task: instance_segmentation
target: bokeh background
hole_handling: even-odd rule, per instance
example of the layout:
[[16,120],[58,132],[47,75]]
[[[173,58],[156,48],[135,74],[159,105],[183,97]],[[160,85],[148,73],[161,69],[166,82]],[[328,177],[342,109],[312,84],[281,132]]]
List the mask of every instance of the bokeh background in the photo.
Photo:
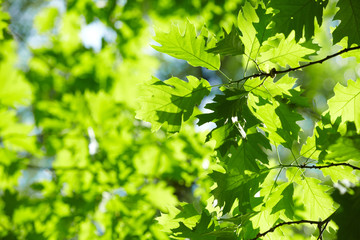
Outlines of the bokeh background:
[[[226,81],[218,74],[202,68],[195,68],[182,61],[159,53],[152,49],[154,28],[169,29],[171,24],[178,24],[181,28],[187,19],[196,24],[199,31],[204,24],[218,37],[224,27],[228,32],[236,21],[239,10],[245,0],[72,0],[5,0],[1,2],[0,23],[0,239],[170,239],[155,219],[183,202],[194,202],[195,206],[203,206],[214,200],[209,198],[212,181],[206,176],[216,164],[213,155],[213,142],[204,144],[206,133],[213,125],[197,126],[194,118],[177,135],[169,136],[161,130],[153,134],[148,124],[135,119],[135,111],[141,103],[137,100],[141,92],[141,85],[150,79],[152,75],[162,80],[174,76],[184,79],[188,75],[206,78],[213,86]],[[302,113],[306,120],[300,123],[304,130],[303,139],[312,134],[313,120],[317,114],[327,109],[326,100],[333,95],[332,89],[338,79],[354,79],[360,76],[360,68],[355,59],[343,55],[291,75],[302,79],[299,83],[305,94],[313,99],[313,112]],[[255,66],[246,67],[246,61],[240,57],[222,58],[222,70],[234,79],[256,72]],[[339,50],[341,46],[331,46],[330,29],[338,23],[327,17],[322,27],[318,28],[315,40],[322,48],[320,55],[324,57]],[[331,17],[335,11],[335,3],[331,0],[324,14]],[[201,104],[199,113],[217,92],[215,87],[211,95]],[[287,151],[281,151],[282,159],[286,159]]]

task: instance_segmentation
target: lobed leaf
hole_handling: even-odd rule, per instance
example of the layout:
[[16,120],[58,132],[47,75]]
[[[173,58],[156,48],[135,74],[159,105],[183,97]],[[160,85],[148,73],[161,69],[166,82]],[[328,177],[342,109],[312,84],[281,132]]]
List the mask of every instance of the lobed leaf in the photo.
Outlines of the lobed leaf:
[[246,2],[242,9],[241,10],[238,15],[238,26],[242,34],[240,38],[244,45],[245,50],[245,54],[249,57],[253,59],[256,59],[260,47],[260,43],[256,36],[257,32],[256,28],[251,24],[259,22],[259,18],[257,15],[256,11],[249,2]]
[[241,172],[249,171],[254,172],[259,172],[260,170],[258,165],[257,160],[265,164],[269,163],[268,162],[268,158],[266,153],[265,155],[264,149],[272,149],[268,140],[263,134],[257,132],[255,133],[247,134],[246,139],[242,139],[239,146],[231,148],[228,155],[221,160],[224,162],[231,168],[237,168]]
[[225,29],[223,29],[224,35],[224,37],[216,43],[216,46],[208,49],[207,52],[215,54],[219,54],[225,56],[230,55],[234,56],[244,54],[244,46],[239,37],[239,31],[233,24],[233,26],[229,34],[227,33]]
[[322,185],[320,180],[310,177],[305,177],[302,181],[299,177],[296,182],[301,187],[302,199],[303,203],[305,207],[305,217],[309,219],[309,220],[313,220],[318,221],[319,219],[323,220],[330,216],[334,212],[333,201],[329,194],[326,192],[330,189],[328,186]]
[[162,52],[176,58],[185,60],[191,65],[196,67],[199,66],[204,67],[211,70],[220,70],[220,56],[208,52],[204,49],[214,47],[215,43],[215,39],[210,37],[208,31],[204,26],[201,31],[201,32],[197,37],[195,26],[188,21],[187,20],[185,28],[185,32],[182,34],[179,29],[179,27],[173,24],[171,26],[170,32],[166,33],[159,30],[155,30],[156,34],[153,39],[158,42],[161,46],[152,45],[153,48],[160,52]]
[[137,111],[136,118],[152,123],[152,130],[155,131],[164,125],[168,132],[173,133],[180,131],[181,125],[182,122],[187,120],[192,116],[194,107],[199,104],[204,97],[210,93],[210,84],[204,79],[198,79],[192,76],[187,76],[188,82],[182,80],[178,78],[173,77],[163,82],[154,77],[147,84],[144,95],[141,100],[142,105],[140,110]]
[[263,99],[252,94],[249,94],[249,108],[252,109],[253,113],[264,125],[262,129],[269,134],[268,137],[273,143],[277,144],[281,144],[290,149],[294,141],[298,141],[298,136],[300,128],[296,122],[303,119],[302,116],[288,106],[287,104],[274,100],[271,102],[263,100]]
[[288,66],[295,67],[299,66],[299,61],[309,61],[306,57],[314,53],[316,50],[306,47],[305,47],[295,41],[294,34],[295,33],[291,33],[286,39],[283,35],[277,35],[276,38],[272,38],[264,43],[264,46],[262,47],[260,57],[258,57],[259,65],[261,65],[265,63],[270,64],[270,67],[274,67],[279,66],[284,67]]
[[335,96],[331,98],[328,102],[330,115],[331,115],[331,120],[334,121],[341,115],[341,122],[343,125],[346,121],[350,121],[354,122],[358,133],[360,133],[360,82],[359,80],[355,82],[350,80],[346,83],[349,83],[347,87],[343,86],[338,82],[334,89]]
[[314,34],[314,19],[316,18],[320,26],[322,25],[323,9],[328,5],[328,0],[290,0],[292,1],[284,0],[272,0],[268,6],[279,11],[273,18],[273,21],[276,23],[275,28],[277,32],[281,32],[288,36],[295,29],[295,40],[298,41],[303,35],[303,31],[306,39],[310,39]]
[[214,196],[218,201],[219,206],[223,206],[223,212],[226,213],[230,211],[237,198],[238,200],[239,210],[245,212],[251,208],[250,202],[255,194],[260,190],[259,186],[266,177],[267,173],[254,173],[246,172],[248,173],[241,172],[237,168],[233,169],[230,169],[225,173],[215,171],[209,175],[216,182],[217,186],[212,192]]
[[348,37],[348,47],[355,43],[355,44],[360,45],[360,1],[356,0],[342,0],[337,2],[337,7],[340,8],[334,17],[334,20],[341,20],[340,24],[336,27],[332,34],[333,36],[333,42],[334,44],[338,42],[344,38],[344,37]]

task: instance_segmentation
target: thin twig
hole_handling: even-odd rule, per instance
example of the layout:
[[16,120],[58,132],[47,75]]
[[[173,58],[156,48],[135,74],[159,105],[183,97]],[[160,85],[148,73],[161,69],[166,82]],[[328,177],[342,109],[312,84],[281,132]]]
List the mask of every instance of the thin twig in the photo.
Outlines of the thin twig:
[[281,74],[293,71],[300,69],[316,64],[321,63],[334,57],[347,52],[355,50],[360,49],[360,46],[358,46],[354,47],[346,48],[334,54],[328,56],[322,59],[316,61],[310,62],[306,64],[293,68],[289,68],[285,70],[276,70],[271,73],[261,72],[248,76],[238,80],[233,81],[232,83],[240,82],[246,80],[250,78],[253,78],[267,76],[271,76],[271,74]]
[[286,165],[282,164],[274,168],[292,167],[301,168],[318,169],[334,167],[339,166],[345,166],[353,168],[355,170],[360,170],[360,167],[358,167],[348,163],[330,163],[332,164],[324,165],[303,165],[305,164],[299,165]]
[[[271,228],[263,233],[258,233],[256,237],[249,240],[255,240],[261,237],[263,237],[268,234],[268,233],[273,232],[279,227],[286,225],[300,224],[304,223],[315,224],[320,228],[322,227],[322,225],[326,224],[325,227],[326,228],[327,223],[331,220],[329,216],[328,218],[323,221],[317,221],[307,220],[303,220],[287,222],[280,223]],[[322,235],[322,232],[321,233]]]
[[[319,224],[319,238],[318,236],[317,240],[322,240],[322,235],[326,228],[329,222],[330,221],[326,221],[326,224],[325,222],[324,227],[320,226]],[[320,228],[322,227],[322,229]]]

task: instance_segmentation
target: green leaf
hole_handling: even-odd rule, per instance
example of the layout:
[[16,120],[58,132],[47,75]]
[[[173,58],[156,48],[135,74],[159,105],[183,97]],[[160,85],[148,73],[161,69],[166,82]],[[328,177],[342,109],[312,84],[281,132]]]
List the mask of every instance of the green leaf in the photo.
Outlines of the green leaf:
[[257,163],[257,160],[267,165],[268,161],[267,154],[265,154],[263,149],[272,149],[267,138],[263,134],[256,132],[257,133],[247,134],[246,139],[242,139],[238,147],[232,147],[229,153],[223,160],[227,164],[229,168],[237,168],[241,172],[249,171],[254,172],[259,172],[260,169]]
[[258,124],[259,122],[254,116],[248,108],[246,104],[246,97],[248,93],[246,91],[238,89],[224,89],[222,94],[216,95],[212,102],[207,104],[205,108],[213,112],[197,115],[199,122],[198,124],[201,125],[207,122],[214,122],[218,126],[210,132],[207,137],[207,140],[214,139],[216,143],[215,149],[218,150],[221,155],[225,155],[231,146],[238,146],[237,141],[242,138],[248,129]]
[[339,162],[360,161],[360,138],[358,134],[356,134],[356,129],[354,123],[350,122],[346,126],[346,133],[344,132],[341,137],[335,138],[331,145],[327,149],[327,154],[325,157],[326,160],[332,162],[334,161]]
[[[271,100],[273,97],[285,95],[291,96],[292,94],[291,90],[295,84],[296,80],[295,78],[292,78],[287,75],[281,77],[278,81],[274,82],[273,79],[266,79],[264,82],[264,79],[256,78],[250,80],[252,81],[248,81],[244,84],[244,88],[248,91],[250,91],[254,94],[263,98],[264,99]],[[300,92],[300,87],[297,87],[293,89]]]
[[187,239],[210,240],[214,240],[218,239],[214,236],[210,236],[206,233],[210,233],[214,231],[214,224],[211,220],[211,217],[209,213],[205,210],[203,210],[200,221],[193,229],[186,227],[182,222],[178,223],[181,225],[177,228],[172,230],[174,232],[176,237],[189,238]]
[[202,28],[201,33],[197,36],[195,29],[195,26],[188,21],[186,24],[184,34],[180,33],[179,27],[173,24],[171,26],[170,32],[166,33],[156,29],[156,34],[153,39],[158,42],[161,46],[152,45],[152,47],[158,51],[165,53],[176,58],[186,60],[191,65],[196,67],[199,66],[207,68],[211,70],[218,70],[220,67],[220,56],[209,53],[204,49],[208,48],[212,48],[215,44],[215,39],[209,36],[208,30],[204,27]]
[[196,116],[199,120],[198,125],[202,125],[210,121],[214,122],[218,125],[223,125],[227,122],[233,117],[237,116],[242,113],[244,103],[246,102],[246,98],[247,92],[239,89],[232,89],[226,88],[221,93],[223,94],[218,94],[214,97],[213,102],[206,104],[205,108],[213,112],[208,113],[200,114]]
[[164,214],[165,213],[161,213],[161,216],[156,218],[160,225],[161,224],[164,231],[169,232],[171,233],[171,229],[174,229],[180,226],[179,223],[181,222],[186,226],[190,228],[191,228],[195,227],[197,223],[201,216],[199,214],[196,210],[193,204],[181,203],[177,207],[173,206],[168,207],[168,213]]
[[295,209],[293,197],[294,192],[294,188],[293,183],[287,183],[279,186],[266,203],[267,207],[271,206],[272,210],[271,212],[272,214],[277,212],[280,211],[284,210],[285,215],[289,218],[292,219],[294,215]]
[[309,48],[305,47],[295,41],[294,37],[294,33],[290,33],[286,38],[282,35],[277,35],[276,38],[272,38],[265,42],[263,47],[261,49],[261,54],[258,60],[260,65],[264,64],[268,64],[270,68],[279,66],[284,67],[288,66],[295,67],[299,66],[299,61],[308,61],[307,56],[313,54],[316,50]]
[[239,210],[245,213],[250,207],[250,202],[256,193],[260,190],[259,185],[265,178],[267,174],[265,173],[259,173],[261,174],[253,173],[245,174],[236,169],[230,169],[225,173],[215,171],[209,175],[216,182],[217,186],[212,192],[217,200],[219,205],[224,207],[222,212],[226,213],[230,211],[236,199],[240,200],[239,201]]
[[338,132],[339,124],[341,119],[339,118],[333,123],[331,123],[330,117],[329,113],[328,113],[321,117],[321,121],[317,122],[314,129],[314,136],[311,137],[305,145],[301,151],[301,154],[305,157],[317,160],[320,164],[324,159],[328,152],[327,151],[330,146],[336,143],[337,139],[340,137],[340,133]]
[[256,10],[256,13],[260,20],[258,22],[254,22],[253,24],[256,30],[256,36],[261,46],[265,40],[266,41],[269,37],[271,37],[276,34],[275,33],[273,29],[269,27],[270,22],[271,23],[273,16],[273,14],[266,14],[267,11],[261,7],[261,5],[260,4]]
[[301,187],[302,201],[305,207],[305,217],[310,220],[314,220],[316,221],[320,219],[323,220],[332,214],[334,210],[333,204],[333,200],[327,192],[330,188],[328,186],[322,185],[320,180],[310,177],[306,177],[303,179],[297,178],[296,183],[300,185]]
[[320,26],[322,24],[323,10],[328,4],[328,0],[290,0],[292,1],[284,0],[274,0],[270,2],[269,6],[279,11],[275,15],[272,20],[275,22],[275,26],[276,30],[283,33],[287,36],[291,33],[291,31],[295,30],[295,40],[298,41],[303,35],[303,31],[306,39],[310,39],[314,34],[314,23],[315,17]]
[[170,206],[175,206],[178,202],[177,198],[173,195],[174,189],[167,187],[165,182],[160,182],[156,184],[149,184],[145,186],[141,189],[141,192],[145,195],[145,199],[155,207],[161,211],[163,212],[167,212],[167,208]]
[[215,150],[217,150],[220,154],[220,155],[224,156],[232,146],[236,146],[237,144],[238,139],[240,135],[236,127],[232,122],[229,122],[212,130],[207,136],[207,141],[212,140],[212,139],[216,141]]
[[[260,211],[250,219],[250,224],[251,222],[252,227],[246,226],[247,230],[249,230],[251,234],[252,232],[253,234],[253,228],[257,230],[259,231],[257,232],[264,232],[268,230],[275,225],[275,224],[279,219],[279,213],[272,214],[271,209],[265,208]],[[277,233],[276,229],[272,235],[267,237],[271,240],[273,236],[275,240],[276,239],[279,239]],[[256,235],[254,236],[249,236],[245,238],[241,238],[244,239],[254,239]]]
[[210,93],[210,85],[206,80],[197,78],[192,76],[187,76],[188,82],[186,82],[178,78],[173,77],[163,82],[154,77],[147,84],[144,90],[145,91],[144,95],[141,99],[141,109],[137,111],[137,118],[151,123],[153,132],[157,130],[164,125],[168,132],[173,133],[180,131],[181,123],[188,120],[192,116],[194,107],[199,104],[204,97]]
[[333,183],[337,183],[338,181],[345,180],[345,179],[355,184],[358,180],[357,181],[357,177],[354,173],[354,169],[350,167],[346,166],[337,166],[335,167],[324,168],[320,170],[323,172],[324,176],[329,176],[333,182]]
[[286,142],[287,146],[290,150],[292,145],[293,141],[298,141],[298,135],[301,129],[297,123],[297,121],[303,120],[303,117],[295,110],[290,108],[288,105],[284,104],[280,104],[276,109],[275,111],[277,114],[281,122],[282,128],[278,129],[277,131],[279,135],[283,137]]
[[312,136],[307,138],[306,143],[302,145],[300,153],[303,157],[310,159],[318,160],[319,156],[321,152],[321,151],[318,150],[316,146],[316,139],[315,132]]
[[336,6],[340,8],[334,17],[334,20],[341,20],[340,24],[336,27],[332,34],[333,36],[333,44],[337,43],[345,37],[348,37],[348,48],[354,43],[360,46],[360,1],[356,0],[339,0]]
[[245,5],[242,8],[238,15],[238,26],[242,34],[241,39],[244,45],[245,49],[245,54],[249,57],[253,59],[256,59],[260,45],[259,41],[256,36],[257,32],[255,28],[251,23],[255,23],[259,22],[259,19],[254,8],[250,3],[246,1]]
[[233,25],[230,33],[228,34],[225,29],[223,29],[224,37],[216,43],[216,46],[208,49],[207,52],[215,54],[219,54],[225,56],[231,55],[234,56],[244,54],[244,46],[239,37],[239,30]]
[[276,144],[282,144],[287,148],[291,149],[294,141],[298,141],[298,135],[300,128],[296,122],[303,119],[302,116],[292,109],[286,104],[275,100],[273,102],[265,101],[260,97],[258,97],[252,94],[249,94],[249,106],[253,111],[254,114],[264,125],[262,129],[269,134],[268,138]]
[[343,86],[338,82],[334,89],[335,96],[331,98],[328,102],[330,115],[333,122],[337,117],[341,116],[341,123],[343,124],[347,121],[355,122],[356,129],[358,134],[360,133],[360,82],[359,80],[355,82],[349,79],[347,87]]
[[325,158],[327,160],[339,162],[358,161],[360,161],[360,138],[357,136],[353,137],[341,137],[337,140],[335,144],[329,146],[327,150],[328,153]]

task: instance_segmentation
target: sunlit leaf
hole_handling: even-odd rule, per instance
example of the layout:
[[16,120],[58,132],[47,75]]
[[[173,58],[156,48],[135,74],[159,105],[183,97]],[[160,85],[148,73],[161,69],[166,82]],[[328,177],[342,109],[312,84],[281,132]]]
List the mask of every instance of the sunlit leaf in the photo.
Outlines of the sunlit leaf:
[[317,179],[309,177],[304,178],[306,179],[301,180],[297,180],[296,183],[300,185],[302,190],[303,198],[302,200],[305,207],[305,214],[309,219],[317,221],[318,219],[324,220],[332,214],[334,210],[333,204],[333,200],[327,192],[329,189],[329,187],[321,184],[321,181]]
[[284,67],[288,66],[295,67],[299,66],[299,61],[309,61],[305,57],[315,52],[315,50],[305,47],[296,42],[294,38],[294,34],[290,33],[286,39],[283,35],[277,35],[277,38],[272,38],[265,42],[262,48],[262,52],[258,60],[260,66],[265,63],[273,67],[279,66]]
[[350,80],[347,82],[348,86],[347,87],[343,86],[338,82],[334,89],[335,95],[328,101],[329,109],[332,121],[334,121],[337,117],[341,116],[342,123],[345,123],[347,121],[351,121],[355,122],[356,130],[357,128],[357,133],[360,133],[360,81],[354,81]]
[[239,30],[233,25],[232,29],[231,29],[230,33],[227,33],[225,29],[223,29],[224,36],[216,44],[216,46],[208,49],[207,52],[211,53],[218,54],[225,56],[230,55],[234,56],[243,54],[244,52],[244,46],[241,41],[239,37]]
[[192,76],[188,76],[188,82],[187,82],[175,77],[169,79],[163,82],[154,77],[152,80],[147,83],[144,96],[141,100],[142,104],[142,108],[137,111],[136,117],[145,121],[149,121],[152,125],[152,130],[155,131],[159,129],[164,124],[167,130],[167,131],[172,133],[177,132],[180,130],[181,123],[189,119],[193,113],[194,107],[199,104],[203,98],[210,93],[210,85],[205,79],[198,79]]
[[207,68],[211,70],[218,70],[220,67],[220,56],[209,53],[204,49],[213,47],[215,44],[214,38],[209,38],[209,34],[207,29],[203,27],[200,34],[197,36],[194,25],[188,21],[186,24],[184,33],[180,33],[179,27],[173,24],[171,26],[170,32],[166,33],[159,30],[157,30],[155,35],[154,40],[158,42],[161,46],[152,45],[152,47],[158,51],[168,54],[171,56],[188,61],[189,64],[193,66],[201,66]]

